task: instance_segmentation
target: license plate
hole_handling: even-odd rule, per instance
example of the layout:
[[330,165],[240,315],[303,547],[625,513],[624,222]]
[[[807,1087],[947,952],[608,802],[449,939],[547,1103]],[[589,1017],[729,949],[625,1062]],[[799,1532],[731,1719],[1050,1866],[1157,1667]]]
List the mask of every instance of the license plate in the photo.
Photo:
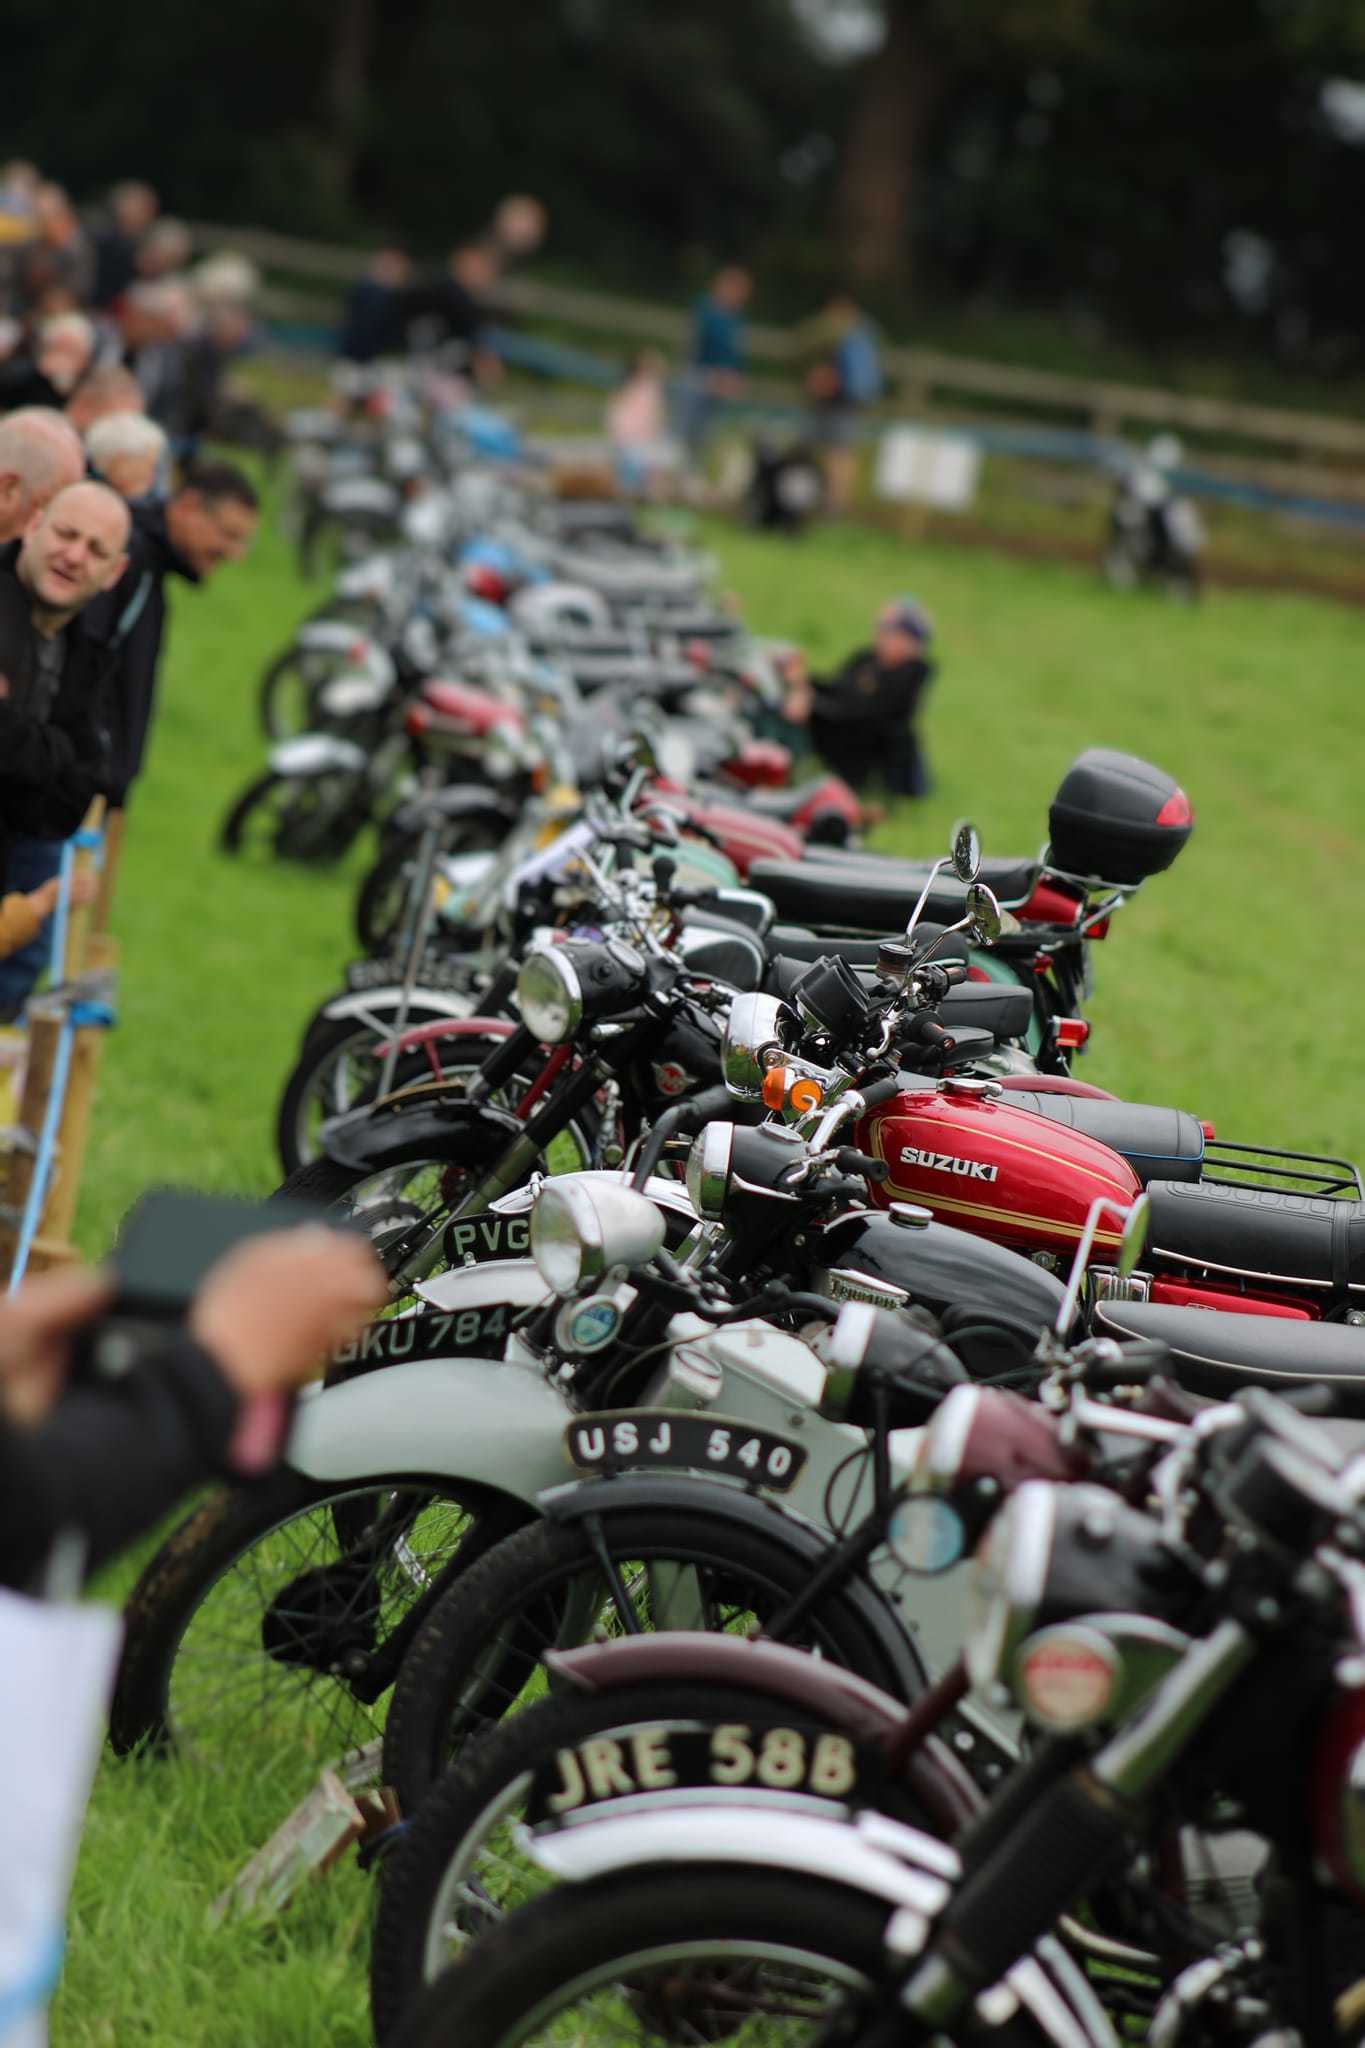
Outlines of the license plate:
[[530,1243],[530,1213],[526,1211],[507,1215],[488,1213],[451,1221],[444,1233],[444,1250],[447,1264],[457,1266],[528,1256]]
[[566,1428],[565,1445],[570,1462],[580,1471],[599,1474],[640,1467],[696,1470],[736,1477],[771,1491],[787,1491],[799,1475],[808,1455],[802,1447],[779,1435],[732,1418],[667,1410],[628,1409],[595,1413],[577,1419]]
[[584,1809],[643,1794],[691,1790],[796,1793],[848,1803],[874,1797],[886,1774],[878,1757],[846,1735],[815,1725],[785,1721],[675,1727],[656,1722],[620,1728],[555,1751],[537,1767],[528,1799],[527,1822],[532,1825],[556,1822]]
[[447,1311],[434,1311],[373,1321],[357,1337],[334,1353],[325,1380],[331,1386],[392,1364],[466,1355],[501,1357],[517,1309],[505,1303]]

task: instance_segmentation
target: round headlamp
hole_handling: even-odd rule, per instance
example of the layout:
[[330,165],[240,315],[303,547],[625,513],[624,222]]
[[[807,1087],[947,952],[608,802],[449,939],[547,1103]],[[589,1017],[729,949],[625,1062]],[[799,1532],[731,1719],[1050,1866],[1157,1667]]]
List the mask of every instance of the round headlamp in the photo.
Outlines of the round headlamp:
[[712,1123],[695,1139],[689,1154],[685,1174],[688,1197],[697,1216],[709,1220],[718,1220],[723,1215],[732,1162],[735,1125],[728,1123]]
[[575,966],[560,948],[547,947],[529,951],[519,971],[516,990],[517,1003],[524,1024],[541,1043],[551,1045],[563,1043],[573,1036],[583,1018],[583,994]]
[[793,1014],[779,998],[748,992],[734,998],[723,1037],[721,1059],[723,1078],[728,1091],[740,1099],[760,1101],[767,1068],[783,1064],[784,1045],[796,1021]]
[[650,1200],[633,1190],[613,1183],[590,1183],[571,1175],[550,1181],[539,1193],[530,1221],[530,1248],[533,1261],[548,1286],[558,1294],[569,1294],[586,1282],[598,1280],[612,1268],[645,1265],[664,1244],[665,1218]]

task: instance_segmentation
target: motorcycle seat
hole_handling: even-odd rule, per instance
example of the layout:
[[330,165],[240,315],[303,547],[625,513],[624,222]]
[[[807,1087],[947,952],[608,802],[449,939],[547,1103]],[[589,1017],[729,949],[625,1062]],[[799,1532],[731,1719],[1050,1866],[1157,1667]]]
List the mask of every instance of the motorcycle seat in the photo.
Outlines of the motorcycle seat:
[[[748,884],[770,898],[780,919],[845,933],[880,934],[903,930],[923,885],[924,874],[895,863],[879,868],[860,863],[760,860],[750,864]],[[954,923],[964,914],[965,887],[950,876],[939,878],[925,906],[924,916],[944,925]]]
[[1217,1399],[1228,1399],[1251,1384],[1282,1392],[1313,1384],[1325,1384],[1332,1392],[1335,1410],[1348,1415],[1365,1415],[1365,1329],[1354,1326],[1122,1301],[1102,1301],[1096,1309],[1096,1323],[1101,1333],[1118,1339],[1137,1338],[1162,1341],[1171,1350],[1173,1376],[1190,1390]]
[[1164,1182],[1196,1182],[1201,1173],[1205,1142],[1202,1125],[1188,1113],[1162,1106],[1092,1099],[1020,1089],[1009,1091],[1010,1106],[1029,1110],[1096,1139],[1127,1159],[1143,1185],[1156,1178]]
[[785,822],[794,817],[810,799],[810,788],[805,785],[793,785],[780,788],[757,788],[746,790],[743,799],[745,807],[767,817],[775,818]]
[[[765,936],[770,957],[798,963],[801,969],[822,957],[837,956],[854,969],[873,969],[883,938],[843,934],[818,934],[802,927],[788,924],[774,924]],[[936,961],[965,960],[969,954],[964,935],[954,934],[935,954]],[[920,924],[919,933],[927,943],[942,936],[943,926]]]
[[1270,1189],[1206,1181],[1190,1184],[1164,1177],[1150,1183],[1149,1253],[1214,1272],[1265,1282],[1284,1281],[1325,1293],[1349,1293],[1365,1309],[1365,1201],[1293,1194]]
[[[927,879],[932,863],[813,842],[803,857],[804,864],[844,868],[851,867],[876,872],[892,872],[910,888],[911,905]],[[1004,909],[1017,909],[1026,903],[1036,884],[1041,869],[1035,859],[983,858],[978,879],[992,890]],[[962,888],[946,869],[939,877],[937,886]]]

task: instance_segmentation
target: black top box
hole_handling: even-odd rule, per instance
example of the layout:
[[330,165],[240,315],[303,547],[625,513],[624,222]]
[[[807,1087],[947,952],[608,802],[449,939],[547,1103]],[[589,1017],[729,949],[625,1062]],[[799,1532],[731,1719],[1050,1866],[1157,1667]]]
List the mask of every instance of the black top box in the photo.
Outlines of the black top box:
[[1050,851],[1047,864],[1062,873],[1105,884],[1132,886],[1170,866],[1193,830],[1193,812],[1186,794],[1169,775],[1139,757],[1105,748],[1090,748],[1079,755],[1064,776],[1049,811]]

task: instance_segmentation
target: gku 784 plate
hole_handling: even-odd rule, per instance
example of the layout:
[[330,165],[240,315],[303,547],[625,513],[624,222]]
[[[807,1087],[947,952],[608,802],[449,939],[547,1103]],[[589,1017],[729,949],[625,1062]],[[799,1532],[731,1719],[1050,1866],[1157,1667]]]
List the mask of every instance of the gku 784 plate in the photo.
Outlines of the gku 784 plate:
[[802,1447],[777,1434],[729,1417],[656,1409],[629,1409],[591,1413],[575,1420],[564,1432],[569,1461],[582,1472],[605,1473],[639,1467],[683,1469],[725,1474],[774,1491],[787,1491],[799,1475],[808,1455]]
[[355,1339],[334,1353],[325,1378],[331,1386],[392,1364],[466,1355],[500,1358],[517,1309],[509,1303],[492,1303],[460,1310],[423,1312],[378,1320],[367,1324]]

